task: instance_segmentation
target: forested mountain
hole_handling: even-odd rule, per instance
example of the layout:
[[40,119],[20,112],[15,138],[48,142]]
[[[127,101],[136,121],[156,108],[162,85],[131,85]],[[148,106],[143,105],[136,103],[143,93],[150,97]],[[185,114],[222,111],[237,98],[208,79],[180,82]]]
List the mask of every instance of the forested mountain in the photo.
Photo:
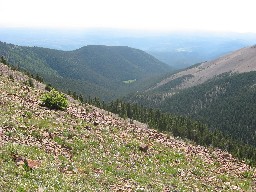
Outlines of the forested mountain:
[[29,47],[12,45],[0,42],[0,55],[3,55],[7,59],[9,63],[15,66],[26,70],[33,74],[41,76],[47,82],[65,91],[75,92],[84,96],[99,97],[106,100],[111,99],[139,90],[146,88],[154,78],[171,70],[169,66],[159,61],[152,56],[140,50],[127,47],[95,46],[86,46],[73,51],[63,51],[37,47]]
[[136,102],[146,106],[160,109],[165,112],[170,112],[175,114],[188,116],[206,123],[212,129],[217,129],[237,140],[256,146],[256,139],[255,135],[256,127],[255,115],[256,111],[256,107],[255,103],[256,97],[256,48],[254,46],[239,50],[231,54],[229,54],[214,61],[202,63],[191,67],[185,70],[164,78],[157,84],[146,91],[128,99],[132,102]]

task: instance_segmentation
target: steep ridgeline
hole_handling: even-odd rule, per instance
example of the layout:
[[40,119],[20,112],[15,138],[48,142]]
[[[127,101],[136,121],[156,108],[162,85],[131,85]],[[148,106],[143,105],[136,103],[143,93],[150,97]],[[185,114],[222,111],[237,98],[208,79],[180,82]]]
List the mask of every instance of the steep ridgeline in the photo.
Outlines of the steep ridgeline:
[[191,67],[185,70],[172,75],[163,80],[143,94],[136,95],[133,99],[139,103],[149,106],[159,108],[163,111],[171,112],[176,114],[189,116],[208,124],[213,129],[218,129],[237,140],[256,146],[256,139],[255,135],[256,127],[255,115],[256,111],[256,106],[255,102],[256,98],[256,46],[242,49],[213,61],[200,64]]
[[26,47],[13,45],[0,42],[0,54],[7,58],[8,62],[13,65],[18,67],[23,68],[33,74],[37,74],[42,77],[47,82],[64,91],[69,90],[87,97],[89,96],[94,97],[96,96],[106,100],[111,99],[125,95],[125,94],[144,89],[149,86],[153,77],[163,74],[171,70],[169,66],[159,61],[152,56],[140,50],[127,47],[93,46],[88,46],[72,51],[62,51],[37,47]]
[[147,128],[139,123],[132,124],[128,121],[117,116],[89,105],[84,104],[69,98],[68,108],[62,111],[51,110],[41,105],[40,97],[46,92],[45,85],[31,79],[19,72],[10,70],[7,66],[0,64],[0,177],[0,186],[2,191],[233,191],[255,191],[256,173],[255,169],[234,158],[229,154],[218,149],[204,147],[180,140],[152,129]]

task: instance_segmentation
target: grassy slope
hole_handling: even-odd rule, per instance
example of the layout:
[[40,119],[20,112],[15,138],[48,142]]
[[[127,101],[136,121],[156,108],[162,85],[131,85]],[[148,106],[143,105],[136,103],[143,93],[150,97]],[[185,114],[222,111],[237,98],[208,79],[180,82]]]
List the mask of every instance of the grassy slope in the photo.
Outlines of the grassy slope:
[[[35,191],[39,190],[52,191],[154,191],[171,191],[175,190],[186,191],[251,191],[256,189],[255,182],[255,169],[250,167],[245,164],[234,159],[228,154],[215,149],[209,149],[184,142],[150,129],[146,129],[90,106],[84,106],[71,99],[69,108],[65,111],[48,110],[40,105],[39,99],[44,91],[42,85],[35,82],[35,88],[26,87],[23,82],[27,79],[18,73],[10,71],[4,66],[0,65],[0,133],[1,137],[0,144],[0,186],[2,191]],[[145,151],[139,149],[142,143],[150,148]],[[14,81],[9,78],[9,73],[14,77]],[[27,166],[24,162],[30,162]]]

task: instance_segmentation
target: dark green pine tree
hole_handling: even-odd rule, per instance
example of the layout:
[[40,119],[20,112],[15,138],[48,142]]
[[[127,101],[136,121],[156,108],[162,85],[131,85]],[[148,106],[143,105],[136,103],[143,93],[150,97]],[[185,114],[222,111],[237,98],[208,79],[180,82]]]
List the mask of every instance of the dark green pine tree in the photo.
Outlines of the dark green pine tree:
[[2,63],[6,65],[7,65],[7,62],[4,56],[1,56],[1,63]]

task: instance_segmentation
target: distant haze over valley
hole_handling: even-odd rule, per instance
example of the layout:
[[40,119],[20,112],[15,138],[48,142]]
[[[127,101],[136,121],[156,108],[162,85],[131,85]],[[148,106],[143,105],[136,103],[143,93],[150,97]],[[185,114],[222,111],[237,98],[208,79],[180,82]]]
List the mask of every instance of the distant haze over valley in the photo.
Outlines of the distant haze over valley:
[[170,65],[176,69],[180,69],[197,63],[214,59],[225,54],[244,47],[255,44],[256,40],[256,35],[251,33],[230,33],[198,32],[175,32],[163,33],[112,29],[87,29],[83,30],[59,29],[45,29],[11,28],[2,28],[0,31],[0,41],[26,46],[36,46],[61,50],[74,50],[82,47],[86,45],[97,45],[120,46],[128,46],[134,48],[140,49],[147,52],[163,62]]

